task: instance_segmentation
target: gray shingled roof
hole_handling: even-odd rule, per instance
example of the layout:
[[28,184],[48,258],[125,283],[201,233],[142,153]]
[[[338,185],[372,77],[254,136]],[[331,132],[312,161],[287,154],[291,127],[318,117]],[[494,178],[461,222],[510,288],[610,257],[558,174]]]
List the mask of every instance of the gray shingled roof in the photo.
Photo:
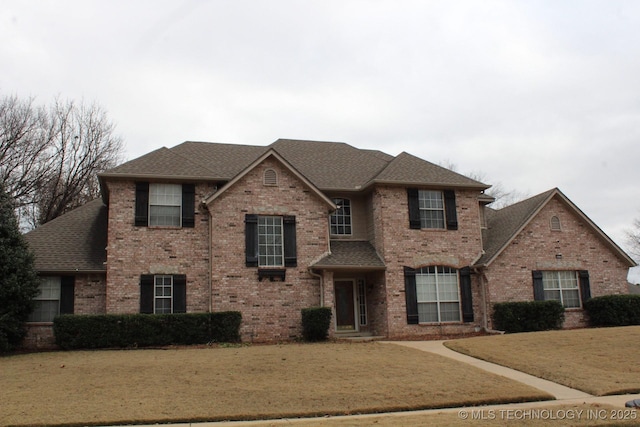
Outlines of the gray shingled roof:
[[487,208],[485,213],[487,224],[487,229],[483,230],[484,255],[477,262],[478,266],[485,264],[493,259],[526,223],[531,219],[534,214],[548,199],[557,189],[553,189],[537,195],[525,200],[503,208],[499,210]]
[[162,148],[110,170],[99,175],[103,178],[124,177],[147,177],[151,176],[225,181],[229,181],[271,148],[285,159],[314,185],[321,190],[341,190],[356,191],[376,182],[423,185],[435,185],[445,187],[487,188],[488,186],[464,176],[406,153],[394,157],[380,151],[359,149],[344,143],[280,139],[268,146],[255,146],[197,142],[186,142],[170,149]]
[[609,237],[557,188],[547,191],[499,210],[487,208],[486,212],[487,228],[483,233],[484,255],[477,261],[476,265],[488,265],[506,248],[509,243],[553,197],[557,197],[578,215],[582,217],[600,239],[618,256],[630,266],[637,264]]
[[48,272],[105,271],[107,236],[107,208],[100,199],[90,202],[39,227],[24,235],[31,249],[36,253],[35,266],[39,272]]
[[375,179],[376,182],[383,182],[409,184],[417,185],[426,183],[446,187],[458,187],[486,189],[489,186],[440,166],[434,164],[405,152],[402,152],[389,163],[386,168],[377,175]]
[[386,268],[384,263],[377,253],[374,247],[368,241],[331,241],[331,253],[314,264],[312,268],[345,269],[377,269],[382,270]]

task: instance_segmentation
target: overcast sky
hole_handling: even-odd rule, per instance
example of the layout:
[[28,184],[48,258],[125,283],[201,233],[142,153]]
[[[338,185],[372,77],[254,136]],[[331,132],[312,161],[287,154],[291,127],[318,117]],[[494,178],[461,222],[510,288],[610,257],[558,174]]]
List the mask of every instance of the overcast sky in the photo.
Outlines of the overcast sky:
[[461,173],[482,173],[485,182],[533,195],[557,186],[621,246],[625,247],[624,232],[640,214],[640,1],[347,1],[158,1],[12,1],[0,0],[0,95],[34,96],[39,103],[48,104],[56,97],[99,103],[108,113],[126,143],[126,158],[130,160],[160,147],[172,147],[186,140],[266,145],[280,138],[340,141],[362,148],[378,149],[393,155],[406,151],[438,164],[454,164]]

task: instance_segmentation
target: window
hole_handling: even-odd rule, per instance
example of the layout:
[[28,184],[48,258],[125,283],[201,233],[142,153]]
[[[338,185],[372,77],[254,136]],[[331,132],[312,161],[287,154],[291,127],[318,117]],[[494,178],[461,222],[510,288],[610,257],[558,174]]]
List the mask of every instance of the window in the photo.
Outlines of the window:
[[407,188],[409,215],[409,224],[411,229],[438,229],[457,230],[458,228],[455,191],[451,190],[438,191]]
[[591,298],[589,272],[585,270],[579,271],[532,271],[534,298],[537,301],[550,300],[560,301],[565,308],[580,308],[583,302]]
[[542,278],[545,300],[555,300],[561,302],[565,308],[580,308],[580,298],[577,275],[575,271],[542,271]]
[[550,227],[552,231],[561,231],[561,223],[559,217],[556,216],[552,216],[550,220]]
[[34,298],[35,302],[35,308],[29,319],[30,322],[51,322],[59,313],[60,298],[61,286],[60,277],[46,277],[41,280],[39,287],[39,294]]
[[154,313],[159,314],[163,314],[172,313],[172,304],[173,300],[172,296],[173,284],[173,277],[166,275],[155,276],[154,299]]
[[263,267],[280,267],[284,265],[283,253],[283,230],[282,217],[276,216],[260,216],[258,219],[258,266]]
[[42,277],[39,287],[39,293],[34,299],[35,303],[35,307],[28,319],[29,322],[52,322],[55,317],[60,314],[72,314],[74,307],[74,284],[75,280],[73,276],[49,276]]
[[419,203],[421,228],[444,228],[444,204],[441,191],[421,191],[419,193]]
[[295,216],[262,216],[248,213],[245,217],[245,254],[247,267],[275,268],[282,267],[297,267],[296,222]]
[[330,215],[330,229],[331,235],[352,235],[351,209],[350,200],[341,198],[335,198],[331,200],[338,206],[337,210]]
[[182,313],[186,312],[186,275],[161,275],[142,275],[140,282],[140,312],[150,314],[161,314]]
[[181,214],[182,192],[181,185],[173,184],[150,184],[149,188],[150,192],[149,203],[149,226],[180,226],[181,222]]
[[136,187],[135,216],[134,225],[139,226],[174,227],[195,227],[195,184],[176,184],[137,182]]
[[419,269],[416,273],[416,291],[418,307],[419,323],[445,322],[460,321],[460,309],[458,279],[457,270],[449,267],[433,266]]

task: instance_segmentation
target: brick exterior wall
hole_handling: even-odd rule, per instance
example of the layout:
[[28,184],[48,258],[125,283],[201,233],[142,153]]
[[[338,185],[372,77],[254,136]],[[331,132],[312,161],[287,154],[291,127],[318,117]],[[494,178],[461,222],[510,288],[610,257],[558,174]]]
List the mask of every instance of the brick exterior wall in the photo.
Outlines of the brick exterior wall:
[[[74,314],[105,314],[105,307],[106,279],[104,274],[78,274],[75,277],[74,294]],[[27,334],[21,346],[23,349],[38,350],[47,350],[56,348],[52,323],[26,323]]]
[[374,195],[374,227],[376,234],[374,241],[376,248],[383,257],[387,267],[386,288],[387,322],[389,338],[413,338],[458,335],[474,333],[476,327],[480,325],[479,306],[481,299],[479,286],[474,278],[472,285],[475,316],[473,323],[451,323],[407,325],[404,274],[403,267],[419,268],[425,266],[444,265],[458,269],[471,265],[480,255],[482,249],[477,191],[456,191],[456,207],[458,223],[458,230],[414,230],[409,228],[407,190],[403,187],[378,186]]
[[187,274],[187,312],[206,312],[209,307],[209,224],[207,212],[200,207],[200,201],[213,192],[213,185],[198,184],[195,189],[196,211],[194,228],[145,227],[134,226],[135,203],[135,181],[109,181],[108,186],[110,195],[108,228],[106,313],[140,313],[140,278],[142,274]]
[[[626,277],[628,266],[612,252],[585,221],[555,196],[491,264],[485,271],[487,283],[487,302],[489,309],[489,325],[491,326],[490,316],[492,304],[499,302],[520,301],[533,301],[532,270],[588,270],[590,278],[591,297],[595,297],[610,294],[623,294],[628,292]],[[584,310],[580,309],[570,309],[565,312],[564,328],[587,327]],[[560,219],[562,231],[551,231],[550,220],[554,215]],[[561,255],[561,260],[555,257]]]
[[[242,313],[241,335],[244,342],[289,340],[301,336],[301,308],[320,305],[320,293],[319,280],[308,272],[308,266],[327,252],[329,248],[328,223],[328,205],[277,160],[271,156],[257,166],[209,204],[211,220],[213,311],[237,310]],[[293,215],[296,219],[297,251],[297,267],[286,268],[286,277],[284,281],[258,280],[258,267],[245,267],[245,214],[272,215]],[[278,186],[264,186],[263,175],[266,168],[277,171]]]

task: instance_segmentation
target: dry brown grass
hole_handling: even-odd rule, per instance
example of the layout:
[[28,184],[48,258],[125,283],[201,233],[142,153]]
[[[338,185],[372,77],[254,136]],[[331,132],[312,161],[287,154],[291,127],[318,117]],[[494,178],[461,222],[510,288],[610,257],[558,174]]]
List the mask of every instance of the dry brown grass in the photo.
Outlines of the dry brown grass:
[[449,341],[445,345],[453,350],[518,370],[596,395],[608,395],[640,392],[640,365],[636,362],[640,348],[640,326],[627,327],[588,329],[514,334]]
[[0,425],[62,424],[94,424],[176,422],[234,419],[251,419],[433,408],[546,399],[551,397],[535,389],[439,356],[404,347],[372,343],[330,343],[326,344],[298,344],[225,348],[73,352],[58,352],[22,355],[0,358],[0,383],[3,391]]

